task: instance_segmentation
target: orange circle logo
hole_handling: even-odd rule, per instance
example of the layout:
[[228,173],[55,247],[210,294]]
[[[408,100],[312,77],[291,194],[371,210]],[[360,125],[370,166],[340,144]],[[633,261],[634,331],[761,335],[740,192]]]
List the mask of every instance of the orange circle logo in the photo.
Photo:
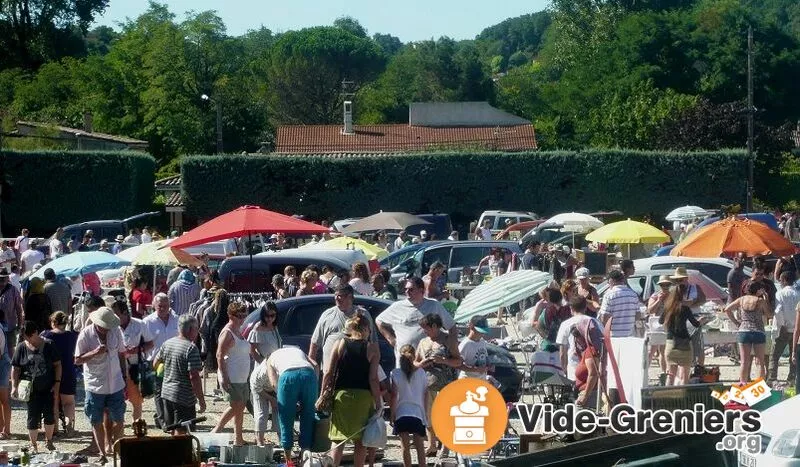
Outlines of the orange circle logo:
[[431,418],[432,427],[436,435],[448,449],[463,455],[474,455],[489,450],[501,439],[507,427],[508,419],[506,404],[500,392],[487,381],[473,378],[463,378],[450,383],[439,392],[432,405]]

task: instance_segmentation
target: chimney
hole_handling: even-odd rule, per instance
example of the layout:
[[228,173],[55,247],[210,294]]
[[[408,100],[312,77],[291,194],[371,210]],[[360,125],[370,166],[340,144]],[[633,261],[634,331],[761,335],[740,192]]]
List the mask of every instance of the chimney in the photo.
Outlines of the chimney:
[[83,130],[88,133],[92,133],[93,131],[93,117],[91,112],[87,111],[86,110],[83,114]]
[[342,132],[344,134],[350,135],[354,134],[352,112],[352,101],[344,101],[343,111],[344,117],[344,128]]

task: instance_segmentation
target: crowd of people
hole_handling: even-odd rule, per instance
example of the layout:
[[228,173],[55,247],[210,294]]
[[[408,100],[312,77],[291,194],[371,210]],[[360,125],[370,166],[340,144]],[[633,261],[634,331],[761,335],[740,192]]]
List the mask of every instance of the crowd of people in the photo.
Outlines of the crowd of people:
[[[555,281],[540,293],[539,301],[522,316],[530,316],[532,326],[539,336],[539,351],[558,352],[567,377],[574,382],[579,394],[577,400],[580,405],[587,402],[603,374],[600,357],[606,346],[601,331],[608,325],[611,338],[642,336],[647,326],[666,335],[666,345],[652,345],[648,354],[648,362],[655,358],[661,370],[660,382],[663,386],[689,384],[692,370],[705,365],[705,347],[702,328],[716,316],[701,311],[706,299],[702,288],[690,281],[686,268],[678,267],[673,273],[658,277],[656,290],[645,303],[627,279],[636,273],[633,261],[624,259],[607,276],[608,285],[601,301],[589,280],[589,271],[585,268],[578,268],[571,278],[568,271],[562,281]],[[750,278],[744,272],[746,257],[740,254],[733,258],[734,266],[728,276],[728,301],[722,310],[736,329],[736,351],[734,356],[740,364],[739,381],[743,384],[759,377],[771,382],[777,380],[779,360],[789,346],[791,356],[787,382],[797,384],[798,340],[800,336],[800,284],[797,280],[796,266],[790,258],[780,258],[770,273],[763,257],[752,258],[752,273]],[[767,332],[773,332],[774,344],[771,355],[767,355]],[[773,320],[774,330],[767,329],[769,320]],[[779,282],[780,288],[776,287],[773,277]],[[646,314],[640,311],[646,304]]]
[[[9,268],[0,270],[0,307],[3,331],[0,338],[0,440],[11,437],[10,397],[28,402],[28,433],[32,447],[38,449],[39,430],[43,425],[46,449],[54,449],[54,433],[71,436],[75,428],[77,383],[84,380],[83,409],[93,431],[93,442],[85,452],[98,454],[102,463],[121,434],[128,409],[133,420],[141,419],[144,398],[154,397],[154,425],[176,434],[207,408],[204,376],[215,371],[217,392],[229,404],[211,431],[219,432],[232,424],[234,445],[265,444],[270,431],[276,434],[287,459],[295,456],[293,448],[311,449],[319,413],[328,414],[328,436],[335,444],[333,463],[340,464],[345,442],[354,443],[356,466],[374,462],[374,450],[361,444],[361,431],[373,415],[389,406],[391,423],[402,444],[404,465],[410,465],[414,450],[419,461],[444,450],[431,430],[431,405],[439,390],[458,377],[478,377],[495,384],[484,338],[490,331],[486,318],[472,318],[466,335],[459,344],[455,321],[442,304],[448,297],[445,264],[434,262],[423,277],[407,277],[400,292],[390,282],[390,271],[357,264],[349,271],[311,265],[301,272],[290,266],[272,277],[270,292],[275,299],[333,292],[335,305],[319,316],[308,349],[284,345],[278,324],[278,308],[273,301],[252,302],[230,297],[209,267],[175,267],[154,291],[147,271],[131,267],[125,276],[125,296],[101,298],[97,277],[61,277],[45,266],[43,280],[32,278],[23,290],[17,283],[45,260],[23,255],[33,246],[23,235],[13,246],[2,245],[0,261]],[[691,366],[704,363],[700,308],[705,301],[702,289],[691,283],[682,267],[658,279],[658,289],[645,304],[627,281],[635,272],[633,261],[624,260],[607,275],[610,285],[601,300],[589,274],[568,248],[532,243],[518,260],[497,247],[478,263],[496,277],[515,267],[548,271],[555,279],[528,311],[540,339],[539,350],[554,353],[577,390],[577,404],[590,405],[603,374],[603,327],[610,326],[611,337],[629,337],[641,332],[640,306],[645,305],[652,325],[664,326],[666,345],[651,347],[649,358],[657,358],[663,384],[688,384]],[[794,261],[780,259],[773,273],[782,288],[776,288],[761,258],[753,258],[752,278],[743,274],[745,258],[739,255],[728,279],[729,301],[724,311],[737,327],[742,381],[749,381],[754,361],[758,375],[775,379],[780,356],[789,345],[795,362],[800,294]],[[356,294],[393,300],[392,304],[376,317],[354,304]],[[765,324],[774,317],[777,330],[771,362],[765,354]],[[394,365],[381,364],[378,336],[382,335],[395,351]],[[414,241],[402,232],[394,243],[383,234],[373,239],[393,250]],[[244,429],[249,409],[253,415],[254,440],[245,440]],[[298,446],[293,443],[293,423],[300,416]],[[258,319],[244,322],[254,312]],[[792,365],[790,379],[798,374]],[[75,305],[75,295],[85,296]]]
[[[272,279],[275,298],[334,292],[335,305],[320,316],[307,350],[284,345],[277,324],[277,307],[272,300],[257,305],[228,297],[217,276],[203,268],[178,267],[171,271],[162,291],[151,291],[145,272],[133,269],[126,276],[126,295],[102,299],[91,291],[76,304],[71,278],[58,276],[45,265],[44,280],[30,280],[23,292],[9,283],[10,273],[0,273],[0,307],[4,316],[0,364],[0,389],[0,440],[11,436],[9,397],[27,401],[29,438],[33,449],[38,451],[39,431],[44,426],[45,449],[55,449],[54,437],[74,435],[78,381],[83,380],[83,410],[92,428],[93,443],[81,453],[98,455],[101,463],[105,463],[116,439],[123,435],[125,420],[141,419],[144,399],[152,395],[155,407],[154,425],[174,433],[184,432],[185,424],[207,409],[202,374],[216,371],[218,391],[229,404],[211,431],[218,432],[232,424],[234,445],[249,443],[243,434],[248,406],[252,406],[254,443],[263,445],[270,430],[276,433],[287,458],[292,458],[294,421],[299,403],[300,434],[297,447],[310,450],[318,413],[329,414],[329,437],[338,447],[332,452],[336,465],[340,463],[345,441],[355,444],[355,465],[374,462],[375,449],[366,449],[360,441],[361,431],[372,416],[389,406],[394,431],[401,438],[406,466],[411,464],[411,450],[417,450],[418,462],[444,448],[437,442],[429,423],[431,405],[437,391],[456,378],[469,376],[490,379],[484,335],[489,332],[486,319],[477,319],[469,324],[469,335],[459,344],[452,315],[442,307],[441,266],[434,266],[427,276],[405,280],[405,299],[394,303],[376,318],[353,303],[357,294],[396,300],[398,295],[387,270],[371,271],[361,263],[348,272],[310,266],[299,272],[290,267]],[[377,341],[380,332],[395,349],[394,368],[381,366]],[[256,310],[259,319],[244,327],[245,318]]]

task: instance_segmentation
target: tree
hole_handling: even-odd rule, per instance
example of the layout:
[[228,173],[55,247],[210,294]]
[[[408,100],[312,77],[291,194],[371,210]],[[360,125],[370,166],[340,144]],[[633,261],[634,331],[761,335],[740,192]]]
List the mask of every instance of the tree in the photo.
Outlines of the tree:
[[273,95],[270,106],[273,116],[278,122],[296,124],[318,124],[340,122],[342,81],[346,80],[354,83],[356,90],[377,77],[384,67],[385,59],[380,48],[369,39],[358,37],[343,29],[335,27],[317,27],[284,33],[271,49],[268,73],[268,78]]
[[363,38],[367,38],[367,32],[365,28],[354,18],[349,16],[344,16],[337,18],[334,22],[334,27],[342,29],[349,32],[358,37]]
[[363,123],[408,123],[408,107],[411,102],[479,100],[493,100],[493,86],[489,73],[489,67],[482,62],[476,45],[471,41],[456,42],[451,39],[444,37],[436,41],[422,41],[407,45],[391,60],[386,70],[376,82],[365,87],[357,97],[359,105],[359,121]]
[[104,12],[110,0],[53,0],[47,1],[29,0],[0,1],[0,63],[3,68],[17,66],[34,70],[47,61],[71,55],[81,55],[84,51],[83,38],[96,17]]
[[111,28],[107,26],[99,26],[88,32],[86,39],[86,50],[88,54],[94,54],[105,55],[109,52],[111,45],[119,36],[119,34]]
[[517,51],[509,57],[508,64],[509,67],[518,67],[523,65],[528,62],[528,58],[525,53],[521,51]]
[[399,52],[403,45],[400,39],[390,34],[385,34],[375,33],[372,38],[381,48],[387,57],[391,57]]
[[696,97],[679,94],[670,89],[662,90],[655,88],[652,79],[634,84],[631,88],[622,88],[607,96],[600,107],[591,109],[589,120],[590,127],[588,131],[592,136],[591,143],[594,147],[614,148],[651,149],[659,144],[657,138],[664,125],[679,117],[681,113],[693,107],[696,101]]

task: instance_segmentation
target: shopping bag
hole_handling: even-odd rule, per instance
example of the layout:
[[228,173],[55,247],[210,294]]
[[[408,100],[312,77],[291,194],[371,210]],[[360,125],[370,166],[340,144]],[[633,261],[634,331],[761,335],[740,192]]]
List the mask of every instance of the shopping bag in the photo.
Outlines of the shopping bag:
[[18,386],[17,396],[17,400],[23,402],[29,402],[32,388],[32,382],[28,380],[20,380]]
[[364,446],[370,448],[384,448],[387,441],[387,433],[386,424],[380,412],[378,412],[369,420],[363,432],[361,441]]

